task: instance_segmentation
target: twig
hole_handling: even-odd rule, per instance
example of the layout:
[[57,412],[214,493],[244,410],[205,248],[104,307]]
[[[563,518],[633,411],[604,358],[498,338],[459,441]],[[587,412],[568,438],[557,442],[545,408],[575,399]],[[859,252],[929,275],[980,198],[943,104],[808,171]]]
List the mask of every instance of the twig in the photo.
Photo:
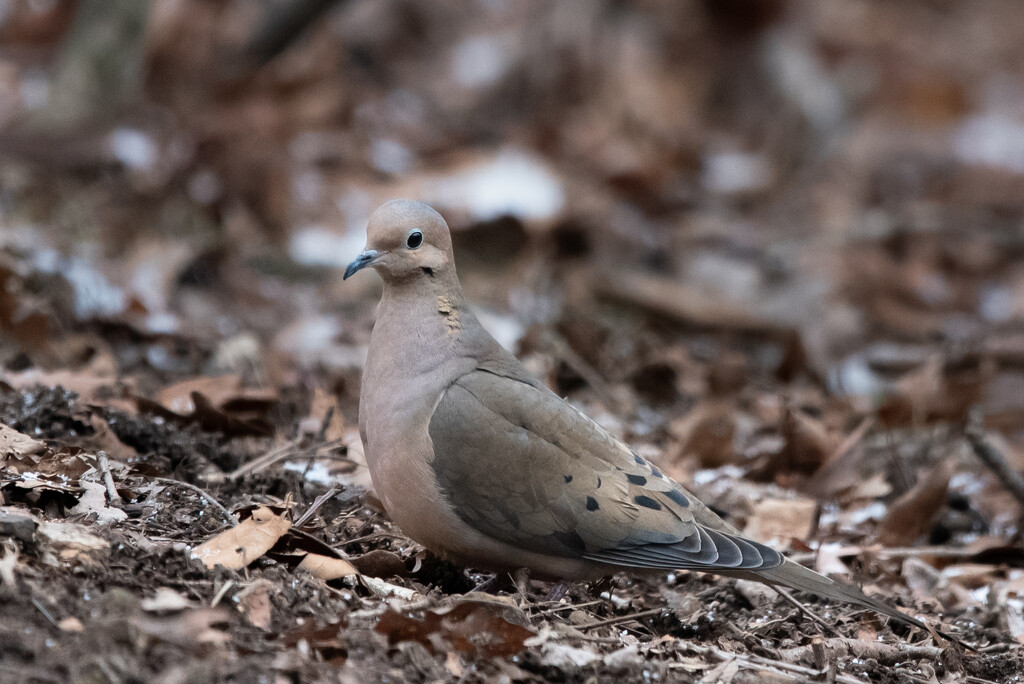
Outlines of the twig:
[[629,412],[628,407],[618,398],[604,378],[587,362],[573,350],[565,339],[553,332],[545,334],[547,344],[552,348],[556,356],[560,357],[572,371],[581,377],[584,381],[597,395],[607,408],[619,414],[625,414]]
[[821,617],[816,614],[812,610],[790,594],[787,590],[773,586],[772,589],[781,597],[799,610],[803,614],[828,633],[839,636],[839,633],[828,623]]
[[570,603],[543,610],[533,614],[531,617],[537,618],[542,617],[566,610],[576,610],[591,606],[605,603],[605,599],[598,599],[576,604]]
[[635,620],[646,617],[651,617],[662,613],[667,612],[668,608],[657,608],[626,615],[618,616],[580,626],[576,628],[581,631],[614,625]]
[[31,600],[32,603],[49,622],[54,626],[59,628],[59,624],[52,616],[39,602],[36,598],[32,597]]
[[97,461],[102,478],[106,489],[107,499],[110,504],[121,503],[121,498],[117,491],[112,478],[108,456],[105,451],[101,450],[97,453]]
[[[818,681],[823,673],[819,670],[784,661],[778,661],[755,655],[744,655],[728,652],[714,646],[697,644],[681,640],[677,642],[680,651],[701,656],[710,656],[719,661],[734,661],[741,667],[749,670],[768,671],[798,681]],[[848,675],[837,673],[834,681],[840,684],[863,684],[862,680]],[[811,647],[805,647],[810,651]]]
[[[288,442],[245,464],[221,477],[227,480],[236,480],[246,475],[265,469],[278,462],[285,460],[299,460],[303,459],[312,460],[319,458],[341,461],[347,461],[356,465],[360,465],[344,457],[318,454],[316,448],[323,445],[316,445],[311,449],[297,448],[294,442]],[[338,443],[344,445],[343,440],[335,440],[326,444]]]
[[1024,477],[1010,466],[1004,454],[991,442],[980,428],[971,426],[965,432],[965,436],[978,457],[996,476],[1003,485],[1020,503],[1024,506]]
[[403,535],[387,532],[378,532],[368,535],[357,537],[337,543],[331,548],[341,548],[356,543],[374,540],[381,538],[395,538],[399,539],[403,538]]
[[318,510],[322,506],[339,492],[338,488],[332,486],[330,490],[316,498],[312,504],[307,509],[300,518],[293,523],[293,527],[301,527],[311,519]]
[[335,409],[333,405],[329,405],[314,440],[315,444],[320,444],[325,442],[326,434],[334,414]]
[[229,580],[219,589],[211,601],[210,608],[216,608],[226,594],[235,583],[235,580]]
[[150,478],[155,481],[164,482],[168,484],[180,486],[191,490],[197,494],[221,512],[232,526],[238,525],[239,521],[235,515],[231,513],[211,495],[202,489],[189,483],[169,478],[157,477]]

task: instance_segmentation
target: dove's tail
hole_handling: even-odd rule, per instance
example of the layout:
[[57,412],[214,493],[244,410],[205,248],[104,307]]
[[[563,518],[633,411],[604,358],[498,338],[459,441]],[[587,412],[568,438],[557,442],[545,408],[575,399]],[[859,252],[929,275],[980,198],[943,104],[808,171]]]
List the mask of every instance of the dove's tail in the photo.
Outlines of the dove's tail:
[[906,624],[920,628],[928,632],[932,631],[921,621],[905,614],[882,601],[868,596],[858,589],[850,585],[836,581],[791,561],[787,561],[780,565],[752,573],[758,580],[774,585],[780,585],[870,609]]

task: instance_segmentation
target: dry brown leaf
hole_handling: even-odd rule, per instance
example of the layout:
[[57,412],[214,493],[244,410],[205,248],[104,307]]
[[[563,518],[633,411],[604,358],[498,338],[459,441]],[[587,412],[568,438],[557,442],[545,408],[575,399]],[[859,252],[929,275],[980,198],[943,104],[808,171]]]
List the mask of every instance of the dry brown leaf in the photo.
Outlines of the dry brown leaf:
[[8,538],[12,537],[27,542],[32,540],[39,522],[37,518],[26,508],[13,506],[0,506],[0,537]]
[[48,449],[45,443],[34,439],[0,422],[0,457],[5,459],[12,456],[20,457],[40,455]]
[[793,471],[810,474],[817,470],[837,452],[841,441],[839,437],[831,433],[822,420],[811,416],[800,410],[787,407],[784,413],[780,431],[786,446],[779,455],[778,468],[784,472]]
[[951,476],[953,472],[954,465],[951,459],[947,459],[938,465],[922,480],[913,488],[892,504],[880,525],[878,539],[883,545],[898,546],[909,544],[926,532],[935,516],[945,502]]
[[315,387],[309,416],[303,423],[303,432],[315,434],[319,432],[328,413],[331,412],[331,417],[324,435],[324,439],[329,442],[339,441],[344,438],[346,428],[343,414],[336,396],[325,391],[319,387]]
[[78,618],[72,616],[60,620],[57,627],[62,631],[70,633],[79,633],[84,631],[84,626]]
[[123,443],[109,426],[108,422],[99,415],[90,414],[89,421],[95,433],[85,441],[86,447],[94,451],[105,451],[113,460],[124,462],[131,462],[138,458],[138,454],[135,449]]
[[483,657],[501,657],[513,655],[521,651],[525,640],[536,635],[533,631],[505,619],[502,608],[491,603],[468,601],[442,612],[428,611],[422,620],[411,618],[389,609],[382,615],[374,630],[388,638],[389,645],[407,641],[417,641],[435,653],[451,650],[476,654]]
[[780,540],[788,543],[790,539],[806,540],[810,537],[816,526],[818,517],[818,504],[812,499],[765,499],[755,503],[743,533],[760,541]]
[[[120,393],[118,386],[119,382],[116,375],[111,374],[105,363],[97,361],[95,369],[91,364],[77,370],[65,369],[56,370],[51,372],[33,368],[18,372],[13,372],[0,370],[0,380],[17,389],[29,389],[37,385],[48,387],[62,387],[77,394],[82,402],[92,404],[105,404],[107,397],[117,397]],[[125,383],[130,387],[131,383]]]
[[297,567],[305,570],[321,580],[328,581],[360,573],[348,560],[311,553],[306,555]]
[[277,394],[270,389],[243,388],[241,376],[230,374],[218,376],[201,376],[188,379],[163,388],[154,396],[155,400],[169,410],[182,415],[194,412],[197,408],[193,395],[197,393],[206,398],[211,405],[219,410],[231,411],[244,410],[243,406],[248,405],[250,409],[255,406],[271,405],[277,401]]
[[874,423],[872,419],[868,418],[863,420],[850,434],[846,436],[824,463],[813,474],[804,487],[804,491],[818,498],[830,498],[845,490],[857,487],[862,481],[857,468],[861,450],[857,448]]
[[690,412],[672,422],[668,430],[679,441],[678,452],[680,456],[696,455],[702,468],[715,468],[735,461],[734,436],[736,428],[735,419],[736,406],[730,400],[710,399],[697,404]]
[[130,623],[142,633],[153,639],[196,651],[203,651],[211,647],[220,647],[230,640],[230,634],[222,628],[229,622],[230,614],[226,609],[199,608],[167,616],[139,616],[131,619]]
[[945,567],[941,573],[942,577],[969,589],[977,589],[983,587],[992,586],[997,578],[1001,573],[997,567],[988,564],[960,563]]
[[356,568],[360,574],[381,578],[408,575],[408,569],[400,557],[393,553],[382,549],[375,549],[361,556],[352,558],[351,562]]
[[310,621],[298,629],[284,634],[282,641],[287,648],[294,648],[301,643],[308,647],[310,651],[317,653],[324,661],[336,665],[342,665],[347,658],[347,650],[341,636],[345,623],[336,623],[318,626],[314,621]]
[[168,587],[158,587],[155,591],[153,596],[144,599],[139,603],[142,610],[149,612],[171,612],[183,610],[189,607],[191,603],[187,598],[178,592]]
[[850,489],[841,493],[840,500],[845,503],[883,498],[892,492],[892,487],[889,483],[885,474],[880,472],[873,474],[866,479],[857,483]]
[[235,527],[226,530],[193,549],[191,556],[200,560],[207,568],[212,569],[218,565],[235,570],[243,568],[267,552],[290,529],[290,523],[274,513],[268,508],[261,506],[253,511],[253,515]]
[[270,595],[276,588],[270,580],[261,578],[254,581],[243,588],[235,597],[239,607],[252,625],[262,630],[269,630],[272,623],[272,606]]
[[86,526],[73,523],[52,521],[41,521],[35,537],[45,554],[44,558],[52,563],[63,562],[70,562],[84,564],[96,564],[109,552],[110,542],[91,533]]

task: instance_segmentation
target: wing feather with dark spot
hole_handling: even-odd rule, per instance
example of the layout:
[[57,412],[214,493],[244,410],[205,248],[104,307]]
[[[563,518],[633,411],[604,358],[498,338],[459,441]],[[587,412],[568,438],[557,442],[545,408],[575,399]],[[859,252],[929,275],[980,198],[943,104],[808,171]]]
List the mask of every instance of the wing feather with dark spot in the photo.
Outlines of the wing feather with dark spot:
[[502,375],[499,369],[480,368],[461,377],[441,396],[428,427],[435,454],[431,465],[443,493],[461,519],[491,537],[539,553],[584,558],[626,567],[711,570],[771,568],[783,562],[782,556],[770,548],[744,538],[675,483],[579,411],[567,410],[567,404],[540,384]]

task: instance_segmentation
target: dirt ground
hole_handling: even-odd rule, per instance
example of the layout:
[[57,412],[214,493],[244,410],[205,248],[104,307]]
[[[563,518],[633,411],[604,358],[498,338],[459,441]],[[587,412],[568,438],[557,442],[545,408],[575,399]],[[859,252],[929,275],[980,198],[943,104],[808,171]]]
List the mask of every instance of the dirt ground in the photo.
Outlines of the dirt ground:
[[[396,682],[1021,682],[1024,669],[1024,197],[1021,15],[1013,4],[764,0],[565,3],[163,0],[0,2],[0,682]],[[441,561],[393,526],[372,491],[357,430],[360,378],[381,284],[371,275],[342,282],[343,267],[362,247],[368,213],[394,196],[431,201],[450,221],[460,277],[485,326],[549,386],[681,482],[740,529],[820,571],[857,584],[955,638],[954,642],[808,595],[782,596],[758,584],[676,571],[558,587],[520,575],[496,577]]]

